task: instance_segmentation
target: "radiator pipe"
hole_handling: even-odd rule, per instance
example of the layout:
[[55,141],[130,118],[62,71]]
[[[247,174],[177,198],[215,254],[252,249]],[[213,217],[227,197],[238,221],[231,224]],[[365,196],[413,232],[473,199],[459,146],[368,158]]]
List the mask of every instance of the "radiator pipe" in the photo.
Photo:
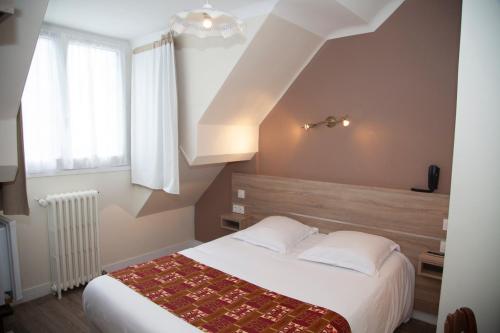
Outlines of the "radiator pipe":
[[49,204],[47,200],[45,199],[38,199],[37,201],[40,206],[46,208],[44,207],[48,207]]

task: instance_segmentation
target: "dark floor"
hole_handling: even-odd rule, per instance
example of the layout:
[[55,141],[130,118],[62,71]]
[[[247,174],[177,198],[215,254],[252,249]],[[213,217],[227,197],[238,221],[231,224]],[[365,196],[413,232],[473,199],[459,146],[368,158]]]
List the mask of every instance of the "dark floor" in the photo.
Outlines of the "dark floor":
[[[55,297],[51,295],[32,301],[24,303],[14,307],[14,315],[4,319],[4,325],[7,332],[12,331],[15,333],[70,333],[89,332],[81,302],[83,289],[76,290],[64,293],[63,297],[60,301]],[[403,325],[395,331],[398,333],[434,333],[436,329],[435,326],[413,319],[408,323]]]
[[399,333],[435,333],[436,331],[436,326],[415,319],[411,319],[408,323],[402,325],[394,332]]
[[4,319],[5,332],[13,331],[15,333],[59,333],[72,332],[70,333],[90,332],[86,320],[81,303],[83,289],[76,289],[76,290],[65,292],[62,299],[58,301],[57,297],[51,295],[18,305],[14,307],[14,315]]

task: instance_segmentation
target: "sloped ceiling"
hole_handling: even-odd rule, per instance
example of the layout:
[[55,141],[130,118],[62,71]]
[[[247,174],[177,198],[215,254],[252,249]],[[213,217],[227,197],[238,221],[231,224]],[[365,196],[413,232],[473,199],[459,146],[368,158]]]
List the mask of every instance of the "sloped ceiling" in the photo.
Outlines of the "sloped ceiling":
[[18,113],[21,97],[41,25],[47,6],[48,0],[16,0],[15,5],[15,11],[13,15],[0,22],[0,153],[0,183],[14,180],[17,170],[17,159],[18,161],[16,118]]
[[245,51],[205,111],[197,124],[197,139],[196,152],[190,151],[188,157],[192,164],[200,164],[250,159],[258,149],[258,128],[261,122],[288,88],[291,83],[323,43],[323,39],[317,35],[310,32],[275,15],[271,14],[267,18],[257,34]]
[[[251,159],[258,150],[259,125],[325,41],[333,36],[343,36],[374,31],[403,1],[364,1],[364,6],[358,1],[351,2],[352,10],[343,3],[327,0],[303,1],[291,0],[279,2],[270,14],[248,19],[246,36],[229,40],[202,40],[187,36],[179,36],[176,41],[178,73],[180,117],[180,149],[192,169],[202,165]],[[140,214],[145,214],[184,201],[160,192],[154,192]],[[188,194],[192,198],[199,198],[200,192]],[[209,184],[217,174],[210,174]]]
[[[251,159],[257,150],[259,124],[270,111],[303,68],[327,39],[374,31],[404,0],[219,0],[212,2],[216,7],[232,12],[245,19],[248,27],[245,36],[222,41],[214,38],[203,40],[182,36],[177,37],[177,54],[180,108],[180,148],[190,165],[199,165]],[[178,11],[202,6],[203,0],[174,1],[152,0],[137,1],[133,0],[51,0],[45,19],[49,22],[122,38],[138,40],[148,32],[167,30],[169,17]]]
[[[211,96],[210,103],[200,109],[200,104],[190,109],[188,101],[183,110],[186,121],[182,130],[180,143],[181,149],[191,165],[199,165],[251,159],[258,150],[258,128],[260,124],[298,75],[327,39],[375,31],[404,0],[357,0],[353,1],[315,0],[281,0],[275,6],[252,38],[216,93]],[[199,94],[188,89],[182,92],[182,99],[189,101],[197,101]],[[200,60],[183,61],[183,54],[179,54],[184,68],[188,68]],[[211,84],[209,79],[201,84]],[[231,66],[232,62],[227,64],[226,70]]]
[[199,198],[205,191],[220,172],[225,164],[215,164],[199,166],[189,166],[184,157],[181,153],[179,157],[180,187],[180,195],[174,195],[166,193],[163,191],[153,191],[145,204],[139,211],[137,216],[144,216],[154,214],[162,211],[184,207],[192,205],[197,202]]
[[[180,35],[176,39],[176,54],[179,98],[179,132],[181,157],[181,196],[172,196],[154,191],[138,215],[146,215],[163,210],[194,204],[226,162],[251,159],[258,150],[259,125],[326,40],[356,34],[372,32],[405,0],[214,0],[213,5],[244,18],[247,26],[245,36],[239,36],[224,40],[215,38],[203,39]],[[84,0],[51,0],[45,19],[49,22],[105,35],[129,39],[133,48],[160,38],[168,28],[168,18],[177,11],[199,7],[205,1],[185,0],[166,1],[162,0]]]
[[317,0],[313,1],[295,0],[285,0],[279,2],[274,8],[272,13],[298,25],[305,29],[325,38],[330,39],[371,32],[375,30],[399,7],[404,0]]

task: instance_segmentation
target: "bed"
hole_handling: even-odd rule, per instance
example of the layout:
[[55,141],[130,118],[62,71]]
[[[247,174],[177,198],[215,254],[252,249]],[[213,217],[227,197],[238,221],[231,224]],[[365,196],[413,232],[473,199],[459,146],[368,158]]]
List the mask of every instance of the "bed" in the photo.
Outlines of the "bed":
[[[287,254],[281,254],[226,236],[190,249],[179,252],[184,256],[259,286],[296,299],[332,310],[343,316],[349,323],[353,333],[378,332],[391,332],[403,322],[410,318],[413,305],[414,277],[414,267],[405,255],[399,252],[393,252],[383,265],[377,276],[370,276],[351,270],[297,259],[298,254],[320,242],[326,235],[316,234],[308,237]],[[112,277],[102,276],[90,282],[84,291],[83,298],[84,311],[94,331],[99,332],[174,332],[178,333],[200,332],[200,330],[162,308]]]
[[[305,238],[284,254],[279,253],[238,240],[229,235],[181,252],[181,255],[270,291],[335,312],[346,319],[353,333],[378,332],[391,332],[399,325],[410,318],[413,309],[429,313],[437,313],[439,303],[440,281],[414,275],[420,253],[430,250],[439,251],[440,240],[446,238],[442,228],[442,220],[447,216],[449,196],[373,187],[369,187],[268,176],[233,173],[232,178],[232,202],[245,207],[245,218],[242,224],[245,231],[266,217],[279,215],[292,218],[310,227],[317,228],[320,233]],[[90,282],[84,292],[84,310],[95,332],[199,332],[198,328],[169,312],[111,276],[102,276]],[[390,253],[378,272],[374,277],[343,268],[298,259],[299,254],[323,241],[327,234],[346,230],[385,237],[397,243],[401,250]],[[243,197],[239,196],[240,189],[247,194]]]

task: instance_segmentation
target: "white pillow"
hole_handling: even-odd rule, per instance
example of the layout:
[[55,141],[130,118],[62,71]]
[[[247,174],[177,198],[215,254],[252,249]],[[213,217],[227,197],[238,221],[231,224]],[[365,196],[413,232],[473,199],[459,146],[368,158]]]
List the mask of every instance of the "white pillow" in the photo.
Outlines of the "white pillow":
[[317,228],[310,227],[290,218],[282,216],[271,216],[265,218],[258,223],[248,228],[238,232],[233,235],[233,238],[245,241],[249,243],[270,249],[280,253],[286,253],[298,243],[307,237],[318,232]]
[[395,250],[400,251],[400,246],[391,240],[380,236],[354,231],[338,231],[329,234],[326,238],[315,246],[305,251],[299,255],[299,259],[301,259],[328,264],[355,270],[371,276],[375,275],[389,255]]

